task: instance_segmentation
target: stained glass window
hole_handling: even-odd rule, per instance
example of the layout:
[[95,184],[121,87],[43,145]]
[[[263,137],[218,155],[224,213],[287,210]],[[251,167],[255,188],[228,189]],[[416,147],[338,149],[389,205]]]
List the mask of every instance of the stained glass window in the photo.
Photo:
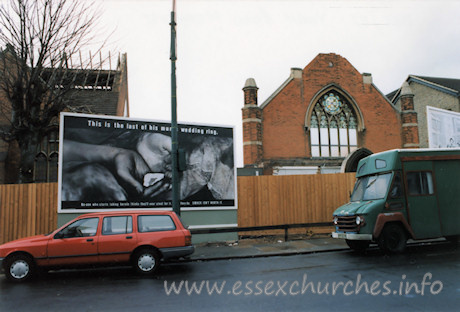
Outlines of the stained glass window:
[[330,91],[322,96],[315,105],[310,120],[310,136],[312,157],[345,157],[350,153],[357,149],[357,120],[352,108],[343,97],[334,91]]

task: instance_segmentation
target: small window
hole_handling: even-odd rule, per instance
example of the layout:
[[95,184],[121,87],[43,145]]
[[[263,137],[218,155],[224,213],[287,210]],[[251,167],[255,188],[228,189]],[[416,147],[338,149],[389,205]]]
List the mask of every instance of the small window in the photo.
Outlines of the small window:
[[409,195],[429,195],[434,194],[434,188],[433,183],[432,176],[431,172],[408,172],[406,175],[408,190]]
[[386,168],[386,162],[385,160],[377,159],[376,158],[375,165],[376,169],[381,169]]
[[124,234],[131,233],[132,231],[132,216],[115,216],[113,217],[105,217],[103,221],[102,234],[105,235]]
[[147,232],[162,231],[166,231],[175,230],[176,226],[170,216],[166,215],[144,215],[138,217],[138,228],[139,232]]

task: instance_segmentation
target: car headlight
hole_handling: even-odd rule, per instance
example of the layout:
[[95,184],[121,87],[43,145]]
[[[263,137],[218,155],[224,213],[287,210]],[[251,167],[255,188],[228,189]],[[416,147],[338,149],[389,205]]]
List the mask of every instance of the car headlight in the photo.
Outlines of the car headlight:
[[364,218],[361,216],[357,216],[355,221],[357,225],[364,225]]
[[338,223],[338,218],[336,215],[333,219],[334,226],[335,225],[339,224]]

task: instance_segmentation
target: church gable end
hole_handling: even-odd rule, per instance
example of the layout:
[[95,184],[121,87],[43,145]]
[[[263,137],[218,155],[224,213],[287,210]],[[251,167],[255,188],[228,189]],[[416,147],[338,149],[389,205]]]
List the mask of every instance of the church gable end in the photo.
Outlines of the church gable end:
[[401,147],[401,126],[398,112],[387,99],[372,83],[372,75],[365,73],[361,74],[344,58],[339,55],[332,54],[320,54],[302,70],[292,68],[290,77],[259,107],[261,111],[261,139],[259,167],[288,166],[300,165],[305,166],[324,163],[338,167],[345,157],[354,151],[363,148],[376,152]]

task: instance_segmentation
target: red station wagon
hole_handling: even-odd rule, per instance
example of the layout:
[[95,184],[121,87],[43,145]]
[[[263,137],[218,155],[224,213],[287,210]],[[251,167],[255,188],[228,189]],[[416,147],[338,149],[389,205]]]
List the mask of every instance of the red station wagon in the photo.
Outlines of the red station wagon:
[[184,257],[194,253],[194,247],[191,243],[191,232],[185,228],[177,215],[170,211],[118,211],[116,212],[103,212],[84,214],[49,234],[25,238],[13,241],[0,245],[0,267],[3,265],[5,275],[9,280],[18,282],[29,279],[35,272],[38,267],[46,269],[99,264],[131,264],[138,273],[147,275],[156,272],[161,260]]

